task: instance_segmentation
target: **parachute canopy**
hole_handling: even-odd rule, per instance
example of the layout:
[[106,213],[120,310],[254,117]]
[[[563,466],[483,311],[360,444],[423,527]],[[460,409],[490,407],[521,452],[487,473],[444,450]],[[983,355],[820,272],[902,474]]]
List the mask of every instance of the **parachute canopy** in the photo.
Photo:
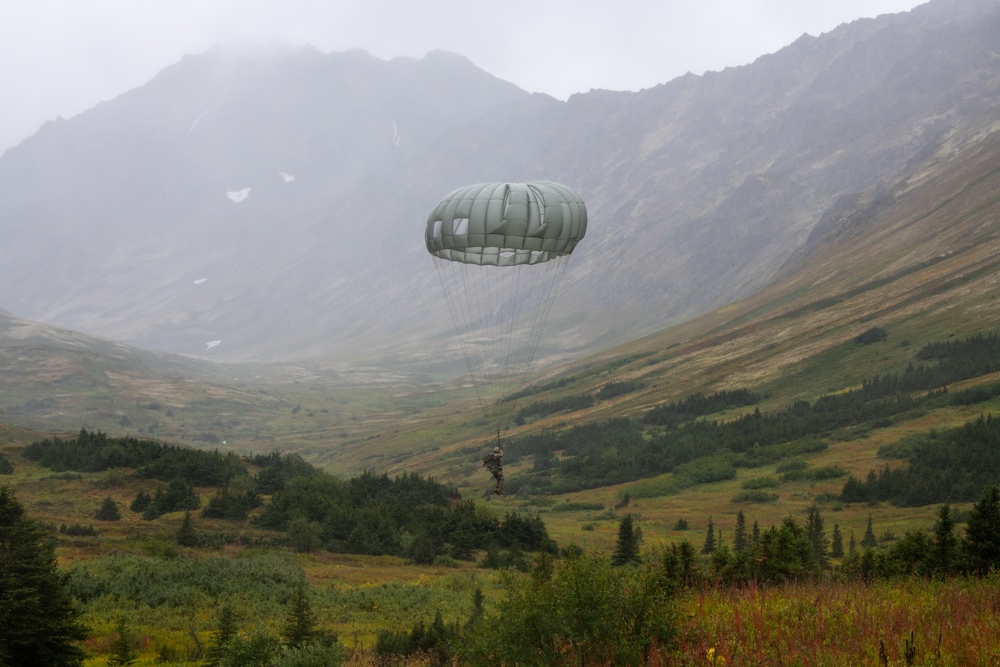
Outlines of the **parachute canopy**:
[[543,329],[570,256],[587,229],[587,210],[580,196],[565,185],[547,181],[523,183],[484,183],[462,187],[445,196],[429,215],[424,239],[440,276],[457,333],[484,415],[495,429],[508,427],[518,392],[524,387],[531,363],[543,339]]
[[483,183],[459,188],[443,198],[429,216],[425,236],[428,251],[437,258],[471,264],[506,266],[541,263],[556,257],[570,254],[586,233],[587,215],[585,204],[577,193],[564,185],[548,181],[525,183]]

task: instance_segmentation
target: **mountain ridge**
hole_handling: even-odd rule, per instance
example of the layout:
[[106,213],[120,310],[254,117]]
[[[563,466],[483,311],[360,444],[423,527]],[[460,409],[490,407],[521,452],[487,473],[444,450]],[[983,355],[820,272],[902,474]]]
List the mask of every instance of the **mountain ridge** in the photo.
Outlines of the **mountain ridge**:
[[915,161],[978,141],[992,130],[998,79],[989,43],[1000,30],[997,8],[979,0],[935,0],[910,12],[854,21],[736,68],[677,79],[636,93],[596,91],[574,95],[565,102],[519,90],[452,54],[383,61],[363,53],[326,54],[307,48],[272,51],[268,58],[218,50],[184,58],[143,86],[67,121],[53,123],[0,158],[0,226],[14,242],[2,250],[9,278],[0,289],[0,305],[23,316],[155,349],[230,361],[376,357],[439,369],[450,352],[435,342],[451,329],[439,290],[419,239],[423,219],[441,195],[467,182],[545,178],[567,182],[581,192],[591,212],[592,227],[577,251],[550,325],[562,348],[541,350],[544,364],[623,342],[726,304],[766,285],[800,251],[825,217],[876,184],[898,180]]
[[[537,372],[526,402],[556,403],[567,396],[598,395],[609,383],[628,382],[636,388],[588,407],[557,411],[509,431],[507,439],[620,417],[641,418],[649,409],[699,393],[746,389],[767,397],[759,407],[765,411],[857,387],[875,374],[901,372],[921,345],[996,331],[1000,305],[1000,288],[995,279],[1000,267],[1000,134],[998,130],[962,151],[930,154],[905,177],[842,200],[805,249],[783,267],[782,278],[741,300],[634,341]],[[227,443],[239,451],[293,451],[344,475],[364,471],[417,472],[461,484],[476,474],[466,459],[485,439],[472,392],[462,378],[443,383],[417,366],[400,364],[395,372],[359,359],[351,363],[260,365],[210,364],[194,359],[133,351],[111,341],[91,342],[80,356],[78,341],[91,339],[0,314],[0,376],[7,391],[0,403],[0,419],[21,426],[148,433],[205,447]],[[888,331],[889,343],[860,347],[851,341],[873,326]],[[34,338],[28,355],[17,330],[47,332]]]

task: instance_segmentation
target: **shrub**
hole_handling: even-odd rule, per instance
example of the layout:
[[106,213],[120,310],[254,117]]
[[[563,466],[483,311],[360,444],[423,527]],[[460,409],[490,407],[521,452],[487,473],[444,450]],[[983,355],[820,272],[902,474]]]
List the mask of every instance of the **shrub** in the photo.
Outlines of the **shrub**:
[[557,566],[547,562],[537,567],[529,578],[508,572],[503,574],[503,595],[493,611],[469,627],[457,647],[459,663],[465,665],[564,665],[568,656],[574,656],[578,664],[638,665],[645,659],[653,645],[669,644],[673,638],[674,606],[667,583],[657,567],[612,567],[606,557],[582,555],[561,561]]
[[871,327],[854,338],[854,343],[861,345],[868,345],[879,342],[884,341],[888,339],[888,333],[885,329],[878,327]]
[[732,503],[765,503],[776,502],[779,498],[778,494],[757,490],[751,490],[736,494],[732,499]]
[[767,488],[775,488],[779,485],[779,481],[775,478],[770,476],[765,476],[745,480],[742,484],[742,488],[748,490],[757,490]]

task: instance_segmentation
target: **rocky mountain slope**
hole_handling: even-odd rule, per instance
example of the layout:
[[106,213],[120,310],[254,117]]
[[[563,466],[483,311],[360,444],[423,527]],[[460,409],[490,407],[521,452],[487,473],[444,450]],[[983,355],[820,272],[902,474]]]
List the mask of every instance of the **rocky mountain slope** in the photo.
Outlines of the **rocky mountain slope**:
[[[945,148],[914,162],[903,177],[838,201],[772,283],[742,299],[622,346],[612,347],[536,376],[532,394],[522,402],[557,403],[568,396],[599,396],[610,382],[627,382],[631,390],[582,408],[560,409],[504,434],[509,438],[624,416],[640,417],[651,408],[701,392],[747,389],[767,398],[760,406],[764,412],[854,387],[879,373],[900,373],[923,345],[996,332],[1000,301],[1000,129],[959,151]],[[112,433],[136,433],[245,452],[296,451],[344,476],[368,470],[421,473],[473,486],[479,472],[477,457],[486,436],[471,390],[457,383],[440,384],[425,375],[357,365],[349,375],[337,364],[219,364],[149,352],[0,314],[0,422],[47,431],[97,429]],[[853,339],[874,326],[888,332],[887,342],[861,347]],[[942,426],[942,416],[911,415],[916,430]],[[976,405],[955,418],[968,419],[989,407]],[[874,463],[858,462],[861,475]]]
[[819,37],[806,37],[745,67],[678,79],[634,94],[592,90],[563,102],[519,90],[450,53],[385,62],[360,52],[324,54],[309,48],[218,49],[185,58],[144,85],[69,120],[49,122],[34,136],[0,156],[1,306],[14,314],[153,349],[228,360],[358,357],[360,352],[431,368],[451,361],[433,337],[451,326],[421,235],[427,214],[440,197],[457,186],[477,181],[551,179],[576,187],[589,205],[591,229],[576,253],[550,324],[563,352],[578,353],[630,339],[721,306],[769,284],[814,244],[863,225],[885,202],[881,193],[934,164],[980,145],[1000,124],[1000,7],[987,0],[934,0],[908,13],[855,21]]

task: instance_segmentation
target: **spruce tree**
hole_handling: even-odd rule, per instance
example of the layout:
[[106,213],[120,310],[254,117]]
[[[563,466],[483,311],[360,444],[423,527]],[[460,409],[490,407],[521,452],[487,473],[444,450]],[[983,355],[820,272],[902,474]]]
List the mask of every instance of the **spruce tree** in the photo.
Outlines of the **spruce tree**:
[[227,642],[237,635],[238,627],[235,613],[231,604],[227,602],[220,607],[217,618],[217,626],[213,636],[213,641],[207,652],[207,667],[217,667],[221,664]]
[[121,519],[121,516],[117,505],[111,497],[106,497],[103,502],[100,508],[95,515],[95,519],[103,521],[117,521]]
[[484,615],[484,601],[485,597],[482,591],[482,588],[477,586],[473,593],[472,611],[466,623],[466,629],[474,629],[478,624]]
[[615,550],[612,556],[611,563],[615,566],[620,566],[632,563],[637,563],[641,561],[639,553],[639,545],[640,539],[635,528],[632,516],[631,514],[627,514],[620,520]]
[[806,530],[812,549],[814,558],[821,567],[825,567],[827,563],[828,540],[825,535],[823,520],[820,513],[817,505],[813,504],[807,511],[807,519]]
[[282,638],[287,646],[294,648],[300,648],[310,640],[316,634],[315,621],[308,595],[305,582],[300,581],[296,586],[293,592],[286,618],[286,622],[282,632]]
[[831,541],[830,555],[835,558],[842,558],[844,555],[843,539],[839,528],[839,524],[834,524]]
[[82,665],[84,654],[75,643],[87,637],[71,598],[65,589],[64,577],[57,572],[54,540],[39,524],[27,517],[23,508],[9,488],[0,486],[0,665],[27,667],[58,667]]
[[177,542],[179,546],[193,547],[197,545],[197,535],[194,529],[191,518],[190,511],[186,511],[184,517],[181,527],[178,530],[176,537]]
[[746,526],[746,522],[744,513],[741,509],[737,514],[733,540],[733,550],[738,555],[746,552],[749,548],[749,544]]
[[706,538],[702,550],[702,554],[710,554],[714,552],[717,547],[713,521],[712,517],[710,517],[708,523]]
[[963,547],[969,558],[972,568],[981,573],[1000,568],[1000,487],[992,486],[987,488],[980,500],[973,506],[967,524]]
[[132,647],[131,639],[128,633],[124,615],[120,616],[116,626],[116,637],[111,646],[112,655],[108,661],[109,664],[117,667],[131,665],[136,661],[136,654]]
[[877,544],[877,539],[875,536],[873,529],[873,524],[872,515],[869,513],[867,521],[866,531],[860,543],[861,546],[867,548],[874,548]]
[[693,546],[687,540],[683,540],[677,548],[677,553],[679,561],[681,575],[684,583],[688,585],[692,584],[697,576],[699,575],[696,554]]
[[130,505],[130,510],[138,514],[142,514],[149,506],[152,500],[151,496],[143,490],[140,490]]
[[933,537],[931,555],[932,567],[936,573],[946,576],[951,574],[956,559],[958,542],[954,534],[954,521],[951,514],[950,506],[946,503],[939,508],[938,519],[933,528]]

